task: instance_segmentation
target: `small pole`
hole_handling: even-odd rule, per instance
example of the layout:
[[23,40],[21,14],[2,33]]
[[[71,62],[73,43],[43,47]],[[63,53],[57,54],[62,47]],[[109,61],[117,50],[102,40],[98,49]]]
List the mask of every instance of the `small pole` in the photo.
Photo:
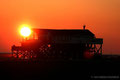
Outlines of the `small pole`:
[[85,30],[86,25],[83,25],[83,30]]
[[35,39],[35,32],[33,32],[33,39]]
[[22,37],[22,42],[24,42],[24,37]]

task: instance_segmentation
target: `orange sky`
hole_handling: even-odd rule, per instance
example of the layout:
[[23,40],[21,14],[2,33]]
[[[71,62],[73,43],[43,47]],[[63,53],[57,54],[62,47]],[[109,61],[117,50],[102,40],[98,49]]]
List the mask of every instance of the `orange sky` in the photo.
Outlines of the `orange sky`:
[[120,46],[119,48],[120,42],[120,17],[120,0],[0,0],[0,44],[1,44],[0,48],[0,52],[10,52],[10,47],[14,44],[19,45],[21,38],[19,34],[18,29],[21,24],[27,24],[33,26],[31,27],[46,28],[50,28],[69,29],[78,29],[82,28],[83,24],[86,24],[87,28],[91,30],[92,32],[96,34],[96,37],[104,38],[103,51],[104,54],[120,54]]

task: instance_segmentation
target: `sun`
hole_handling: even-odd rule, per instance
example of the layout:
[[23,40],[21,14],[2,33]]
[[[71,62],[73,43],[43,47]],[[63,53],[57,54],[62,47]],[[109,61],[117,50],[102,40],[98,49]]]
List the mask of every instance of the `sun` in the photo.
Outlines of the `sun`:
[[20,34],[25,37],[26,37],[30,36],[31,32],[31,29],[27,26],[22,26],[21,31],[20,29]]

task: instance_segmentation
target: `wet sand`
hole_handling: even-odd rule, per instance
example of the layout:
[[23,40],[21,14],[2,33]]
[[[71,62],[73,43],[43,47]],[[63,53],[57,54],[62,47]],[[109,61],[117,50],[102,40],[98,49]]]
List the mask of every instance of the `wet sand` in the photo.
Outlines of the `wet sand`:
[[0,75],[2,79],[17,80],[32,80],[49,79],[75,79],[73,80],[80,79],[93,79],[94,76],[116,76],[118,78],[120,74],[120,58],[116,56],[117,57],[104,56],[104,58],[100,59],[85,60],[73,61],[30,61],[16,60],[12,58],[11,59],[11,54],[0,54]]

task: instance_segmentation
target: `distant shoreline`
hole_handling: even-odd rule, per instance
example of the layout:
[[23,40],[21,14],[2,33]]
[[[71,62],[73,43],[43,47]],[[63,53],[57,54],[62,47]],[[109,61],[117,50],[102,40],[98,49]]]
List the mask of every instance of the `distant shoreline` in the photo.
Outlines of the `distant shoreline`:
[[0,52],[0,54],[13,54],[10,52]]

